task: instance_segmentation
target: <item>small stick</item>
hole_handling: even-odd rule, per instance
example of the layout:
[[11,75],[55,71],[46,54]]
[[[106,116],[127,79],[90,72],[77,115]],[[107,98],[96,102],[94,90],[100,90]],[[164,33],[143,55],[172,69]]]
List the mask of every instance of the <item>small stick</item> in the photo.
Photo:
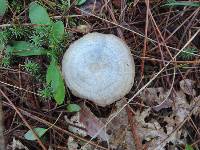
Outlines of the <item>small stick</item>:
[[[88,141],[88,140],[78,135],[76,135],[72,133],[71,132],[64,129],[56,125],[54,124],[56,123],[52,123],[48,121],[46,121],[46,120],[39,117],[23,109],[19,108],[17,108],[21,113],[22,114],[25,116],[26,116],[36,121],[44,124],[54,129],[55,130],[59,131],[68,135],[68,136],[72,136],[72,137],[77,139],[78,140],[85,142],[88,142],[95,147],[96,147],[103,150],[108,150],[107,148],[100,145],[92,141]],[[2,102],[5,104],[11,107],[12,107],[12,105],[7,103],[8,102]]]
[[[147,47],[147,36],[148,32],[149,20],[149,0],[146,0],[146,8],[147,6],[146,10],[147,8],[146,13],[146,17],[145,32],[144,44],[143,53],[143,57],[147,56],[146,55]],[[141,67],[141,78],[144,74],[144,69],[145,59],[142,58]]]
[[35,137],[36,137],[37,141],[42,148],[43,150],[47,150],[43,143],[41,141],[38,136],[32,128],[28,123],[21,113],[18,109],[13,103],[0,88],[1,95],[2,94],[3,95],[13,108],[20,117],[25,124],[29,129],[29,131],[30,129]]
[[3,117],[2,104],[2,100],[0,97],[0,148],[1,150],[5,150],[5,142],[3,134],[4,127],[3,126]]
[[132,111],[131,110],[130,106],[128,105],[127,104],[126,109],[128,116],[128,120],[131,130],[133,136],[131,137],[133,137],[136,149],[137,150],[143,150],[143,148],[140,137],[138,136],[136,128],[137,128],[136,122],[134,120],[134,115]]

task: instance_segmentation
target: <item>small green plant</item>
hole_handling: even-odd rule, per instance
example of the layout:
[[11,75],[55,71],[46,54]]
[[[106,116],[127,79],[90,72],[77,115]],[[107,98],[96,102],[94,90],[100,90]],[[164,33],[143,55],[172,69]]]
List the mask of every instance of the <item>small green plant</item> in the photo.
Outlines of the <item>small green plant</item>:
[[8,7],[8,1],[6,0],[0,0],[0,16],[3,16],[6,11]]
[[14,27],[9,28],[7,32],[10,32],[10,35],[17,39],[19,39],[25,36],[27,37],[28,34],[29,36],[29,29],[25,27],[16,26],[12,26]]
[[1,61],[1,66],[5,67],[9,67],[10,65],[10,57],[11,56],[7,55],[3,57]]
[[81,107],[79,105],[75,104],[68,104],[67,107],[67,111],[70,112],[77,112],[81,110]]
[[[8,31],[0,31],[0,43],[1,47],[2,47],[6,44],[8,39],[9,33]],[[2,49],[3,48],[1,48],[1,49]]]
[[35,46],[39,47],[43,46],[44,42],[44,36],[40,34],[35,34],[33,35],[32,35],[30,40],[32,44],[33,43]]
[[[41,128],[37,127],[38,128],[34,128],[33,130],[38,136],[40,138],[49,130],[45,128]],[[35,141],[36,139],[36,138],[31,130],[27,131],[29,132],[26,132],[25,136],[24,134],[25,139],[32,141]]]
[[71,4],[70,0],[61,0],[61,4],[57,6],[61,7],[59,8],[65,12],[70,8]]
[[[29,17],[34,27],[34,35],[31,37],[30,42],[26,41],[16,41],[10,42],[6,49],[8,53],[13,55],[25,57],[34,56],[38,56],[42,55],[47,57],[49,59],[50,63],[47,70],[46,78],[46,82],[48,86],[52,89],[53,96],[56,101],[57,104],[61,104],[64,102],[65,94],[65,88],[63,79],[61,73],[61,71],[58,65],[58,48],[63,39],[64,35],[64,25],[62,21],[59,21],[53,22],[50,18],[47,12],[47,10],[36,2],[32,2],[29,7]],[[28,62],[26,65],[26,69],[31,72],[36,74],[37,66],[38,65],[33,64],[32,62]],[[46,90],[48,89],[44,89],[41,93],[43,96],[48,97],[50,96],[49,91]]]
[[185,48],[184,51],[183,51],[177,56],[180,58],[184,60],[190,60],[194,58],[195,57],[195,53],[196,55],[198,51],[196,48],[188,47],[189,48]]
[[185,150],[194,150],[191,145],[186,144]]
[[32,60],[28,60],[26,61],[24,67],[25,65],[25,70],[33,75],[37,75],[39,71],[39,67],[40,68],[38,63],[32,61]]
[[16,0],[12,0],[12,2],[10,2],[10,7],[15,10],[15,13],[20,13],[22,11],[23,11],[24,6],[23,8],[24,4],[23,1]]
[[45,86],[44,88],[39,90],[38,92],[43,98],[48,99],[52,98],[54,96],[52,94],[53,92],[50,86]]

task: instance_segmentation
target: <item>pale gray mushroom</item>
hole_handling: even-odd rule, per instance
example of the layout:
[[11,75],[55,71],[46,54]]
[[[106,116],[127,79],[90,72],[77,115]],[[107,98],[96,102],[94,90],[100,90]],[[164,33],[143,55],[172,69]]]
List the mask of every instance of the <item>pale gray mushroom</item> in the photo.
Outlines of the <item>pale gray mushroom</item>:
[[95,33],[90,33],[84,36],[70,45],[70,46],[64,55],[62,62],[62,70],[63,74],[66,84],[71,91],[75,96],[89,100],[95,103],[100,106],[105,106],[110,104],[118,100],[126,95],[130,91],[132,86],[133,86],[135,73],[135,68],[134,61],[129,48],[121,39],[111,34],[104,34],[93,32]]

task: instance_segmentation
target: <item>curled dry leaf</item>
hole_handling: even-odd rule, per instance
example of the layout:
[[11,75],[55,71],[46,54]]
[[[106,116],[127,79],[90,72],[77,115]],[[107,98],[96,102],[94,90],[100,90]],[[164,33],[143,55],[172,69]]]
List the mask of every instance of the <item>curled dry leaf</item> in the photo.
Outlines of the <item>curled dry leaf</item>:
[[186,96],[182,91],[178,91],[173,95],[173,99],[174,105],[173,104],[172,109],[175,115],[176,115],[175,118],[175,123],[178,124],[182,122],[189,113],[191,108],[191,105],[187,102],[186,97]]
[[89,33],[90,32],[92,27],[88,24],[86,25],[81,25],[77,26],[77,31],[81,33]]
[[193,96],[197,95],[196,94],[196,90],[195,92],[194,85],[195,81],[189,79],[185,79],[183,80],[182,80],[179,82],[181,90],[186,94]]
[[197,115],[200,116],[200,95],[197,97],[195,97],[193,103],[196,103],[194,109],[193,114],[197,116]]
[[88,13],[79,12],[82,13],[84,15],[89,15],[87,13],[97,14],[101,10],[102,6],[101,0],[87,0],[81,7],[80,5],[80,9]]
[[[128,122],[128,119],[126,109],[123,109],[106,127],[107,132],[108,132],[110,137],[109,142],[110,147],[114,149],[119,148],[119,149],[128,150],[135,150],[134,140],[132,136],[132,132],[131,134],[130,129]],[[116,108],[109,117],[110,118],[114,115],[115,115],[118,110],[122,108],[122,106],[126,103],[125,99],[123,99],[121,100],[116,102]],[[108,122],[106,121],[110,119],[104,119],[104,122]]]
[[[83,137],[88,135],[92,137],[96,135],[100,128],[101,129],[104,125],[105,124],[93,114],[90,110],[90,109],[83,105],[81,111],[76,113],[71,119],[68,119],[65,115],[65,120],[69,123],[73,124],[82,128],[85,128],[85,130],[83,130],[79,128],[71,126],[69,126],[69,130],[72,132],[80,135],[83,136]],[[103,131],[99,132],[101,133],[97,136],[100,140],[104,141],[107,141],[109,137],[108,136],[104,129]]]
[[[15,149],[23,150],[21,149],[26,150],[30,150],[25,146],[20,142],[20,141],[15,139],[15,136],[12,141],[11,145],[9,145],[8,144],[7,149],[10,149],[11,148],[13,150],[17,150]],[[9,147],[10,147],[10,148],[9,148]]]
[[[95,136],[102,127],[104,127],[104,123],[93,114],[87,106],[84,106],[82,110],[81,108],[80,115],[80,121],[84,126],[86,128],[87,134],[91,136],[91,137]],[[101,140],[106,141],[109,139],[109,138],[105,130],[102,130],[99,134],[98,136]]]
[[[194,101],[198,102],[199,98],[198,97],[193,100],[190,104],[187,102],[185,93],[181,90],[171,94],[169,99],[173,102],[173,105],[171,105],[172,111],[167,115],[166,115],[159,113],[159,117],[149,117],[152,116],[156,116],[152,110],[151,112],[151,108],[146,109],[141,112],[137,111],[135,116],[136,120],[138,123],[138,132],[143,140],[148,142],[144,143],[148,145],[148,150],[161,150],[170,142],[175,146],[186,143],[186,139],[187,133],[184,129],[181,129],[177,130],[177,128],[186,118],[189,114],[193,107],[197,110],[199,109],[200,103],[199,101],[199,105],[194,103],[196,102]],[[149,96],[146,98],[157,98],[157,97],[151,95],[151,97]],[[156,90],[154,88],[154,94]],[[164,121],[161,122],[160,119]],[[147,100],[151,101],[151,99]],[[168,91],[170,90],[165,90]],[[167,94],[162,94],[165,95]]]
[[79,150],[77,149],[84,150],[97,150],[97,149],[93,147],[93,146],[89,144],[85,146],[84,145],[84,149],[82,146],[86,143],[82,143],[82,145],[79,144],[81,143],[77,143],[77,142],[74,138],[70,136],[68,139],[67,144],[68,150]]
[[[68,129],[70,130],[68,131],[74,132],[72,133],[78,134],[84,137],[87,136],[87,132],[86,131],[81,129],[82,128],[85,128],[84,124],[83,124],[79,121],[80,119],[80,114],[78,111],[76,114],[69,119],[68,118],[67,116],[64,117],[66,122],[74,125],[78,126],[78,127],[76,127],[69,125]],[[77,128],[79,127],[80,127],[81,128]]]
[[70,136],[68,139],[67,144],[68,149],[70,150],[74,150],[78,149],[79,145],[78,144],[74,139],[74,138]]
[[[180,140],[180,138],[182,131],[173,131],[174,128],[170,126],[166,129],[168,131],[165,131],[164,127],[162,127],[156,119],[151,119],[151,121],[146,122],[145,120],[151,113],[149,108],[140,113],[139,110],[137,113],[136,111],[136,116],[135,116],[138,123],[138,129],[137,127],[138,133],[143,141],[146,141],[146,143],[144,144],[148,145],[148,150],[163,150],[167,143],[172,142],[173,144],[176,143],[176,144],[178,143],[182,144],[186,141],[182,140]],[[172,118],[170,118],[171,123],[175,121],[171,121]],[[168,136],[169,135],[171,136]]]
[[151,107],[156,111],[158,111],[164,108],[168,108],[172,106],[172,102],[170,98],[169,100],[170,90],[165,90],[161,87],[157,87],[159,88],[146,88],[142,93],[141,91],[140,96],[145,103],[146,104],[149,106],[153,106]]

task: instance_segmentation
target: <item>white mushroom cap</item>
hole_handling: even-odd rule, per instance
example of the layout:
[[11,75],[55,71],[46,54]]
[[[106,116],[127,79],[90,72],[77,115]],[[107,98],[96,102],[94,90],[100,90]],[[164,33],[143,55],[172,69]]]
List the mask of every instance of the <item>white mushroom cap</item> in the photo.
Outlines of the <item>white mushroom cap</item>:
[[121,39],[113,35],[109,34],[103,34],[94,32],[96,33],[90,33],[84,36],[70,45],[70,46],[64,55],[62,62],[62,71],[67,85],[73,94],[78,97],[87,99],[101,106],[105,106],[110,104],[123,97],[129,92],[134,83],[135,69],[134,61],[129,48]]

